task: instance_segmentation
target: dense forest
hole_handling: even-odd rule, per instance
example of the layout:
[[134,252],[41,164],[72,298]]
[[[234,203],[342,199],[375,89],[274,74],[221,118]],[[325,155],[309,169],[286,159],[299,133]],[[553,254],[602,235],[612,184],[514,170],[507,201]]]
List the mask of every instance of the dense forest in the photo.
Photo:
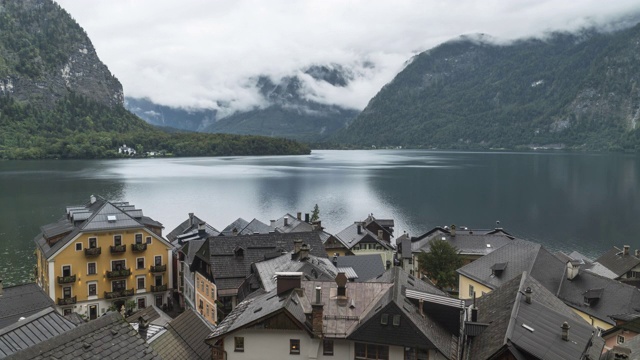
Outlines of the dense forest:
[[106,158],[119,157],[118,148],[125,144],[137,150],[137,155],[141,156],[150,151],[177,156],[265,155],[284,154],[306,154],[310,152],[308,146],[288,140],[255,136],[241,136],[202,134],[187,132],[167,132],[149,125],[123,107],[124,98],[121,84],[100,61],[86,33],[59,5],[50,0],[1,0],[0,5],[0,159],[45,159]]
[[496,44],[483,37],[465,37],[444,44],[416,56],[396,78],[382,89],[356,119],[332,140],[337,143],[365,146],[399,146],[419,148],[478,149],[521,149],[541,147],[592,150],[639,150],[640,88],[640,25],[620,31],[604,33],[589,29],[577,34],[555,33],[543,39],[522,40],[509,44]]

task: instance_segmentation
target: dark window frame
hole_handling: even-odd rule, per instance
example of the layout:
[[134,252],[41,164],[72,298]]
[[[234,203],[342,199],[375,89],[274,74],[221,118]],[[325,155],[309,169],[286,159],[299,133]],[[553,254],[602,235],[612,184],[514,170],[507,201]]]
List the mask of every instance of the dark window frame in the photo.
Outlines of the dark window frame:
[[300,353],[300,339],[290,339],[290,344],[289,346],[290,354],[299,355]]
[[323,355],[329,356],[333,356],[334,354],[334,341],[332,340],[327,339],[323,339]]
[[234,337],[234,352],[244,352],[245,347],[244,344],[244,337]]

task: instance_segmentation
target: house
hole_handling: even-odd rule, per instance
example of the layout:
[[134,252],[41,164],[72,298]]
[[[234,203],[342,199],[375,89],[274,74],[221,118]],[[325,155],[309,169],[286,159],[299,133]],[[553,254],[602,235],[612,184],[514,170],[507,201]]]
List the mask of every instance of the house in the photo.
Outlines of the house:
[[307,232],[317,230],[319,230],[318,227],[311,224],[309,218],[309,213],[305,214],[305,220],[302,219],[302,213],[298,212],[295,217],[288,213],[276,220],[270,220],[270,226],[271,230],[282,233],[303,232]]
[[233,222],[223,229],[220,233],[221,236],[233,236],[242,235],[263,234],[267,234],[273,231],[272,228],[256,219],[249,222],[241,218],[239,218]]
[[211,349],[205,342],[206,338],[216,329],[212,325],[192,309],[188,309],[174,319],[167,323],[165,327],[157,336],[150,340],[150,345],[162,359],[211,359]]
[[76,327],[76,324],[55,311],[54,307],[48,307],[31,315],[23,318],[19,321],[0,329],[0,358],[3,358],[21,350],[28,348],[65,332]]
[[126,321],[131,324],[134,330],[138,331],[141,337],[147,341],[155,336],[160,332],[165,329],[166,325],[172,320],[172,318],[155,305],[151,305],[125,318]]
[[56,306],[54,302],[36,283],[30,283],[5,287],[3,289],[2,280],[0,278],[0,329],[4,328],[17,322],[22,318],[26,318],[39,312]]
[[172,243],[177,240],[178,236],[182,236],[182,235],[198,233],[203,229],[210,236],[216,236],[220,234],[220,232],[203,220],[198,217],[193,213],[189,213],[187,219],[174,228],[171,232],[166,235],[166,238]]
[[570,309],[526,271],[506,282],[489,294],[477,299],[476,308],[477,314],[475,319],[465,322],[464,355],[474,359],[538,359],[555,360],[578,359],[598,360],[604,344],[604,339],[597,336],[592,327]]
[[612,348],[605,351],[600,358],[600,360],[636,360],[640,358],[640,337],[634,337],[623,344],[615,345]]
[[[343,273],[338,274],[335,281],[305,280],[302,273],[278,273],[276,288],[268,292],[262,290],[254,293],[238,305],[211,334],[206,342],[213,347],[213,359],[284,358],[293,355],[302,359],[405,359],[410,358],[448,359],[457,358],[457,333],[462,302],[447,297],[439,290],[395,268],[388,271],[376,281],[356,283],[347,281]],[[427,303],[431,302],[436,306],[444,306],[436,303],[453,303],[454,306],[443,305],[452,309],[449,328],[455,328],[456,334],[452,333],[429,313]]]
[[129,147],[125,144],[122,145],[122,146],[118,148],[118,153],[130,156],[136,155],[136,150],[133,148]]
[[[332,259],[339,272],[344,272],[350,281],[363,282],[373,279],[383,274],[386,270],[381,257],[376,254],[369,254],[371,255],[347,256],[334,256]],[[354,273],[353,279],[349,278],[350,271]]]
[[[221,317],[228,313],[236,306],[239,289],[250,274],[252,264],[278,255],[293,248],[295,239],[309,246],[309,254],[319,257],[326,257],[318,232],[286,233],[274,233],[262,234],[209,237],[193,255],[193,261],[189,265],[191,273],[195,272],[195,299],[197,311],[215,325],[218,317],[217,312],[222,311]],[[215,306],[216,300],[223,305],[221,309]]]
[[576,251],[574,251],[569,254],[566,254],[562,252],[556,252],[556,256],[565,263],[572,261],[577,262],[582,270],[588,271],[607,278],[614,279],[619,278],[616,274],[601,264],[592,260]]
[[607,330],[603,331],[601,335],[605,342],[605,350],[610,350],[619,345],[623,346],[640,333],[640,317],[635,317],[627,322],[619,322],[613,327]]
[[133,301],[139,310],[152,303],[160,307],[170,304],[170,293],[173,287],[172,280],[173,269],[170,263],[173,248],[167,240],[162,237],[162,224],[143,215],[143,211],[126,202],[111,202],[92,195],[88,204],[75,206],[68,206],[64,215],[59,221],[41,227],[41,232],[34,240],[36,244],[36,282],[56,304],[56,309],[65,315],[74,312],[84,315],[89,319],[96,319],[110,307],[119,309],[128,301]]
[[395,248],[387,239],[389,233],[383,230],[379,230],[375,233],[370,230],[366,227],[367,222],[356,222],[333,236],[343,245],[346,254],[360,255],[367,254],[367,255],[376,254],[380,255],[386,267],[393,265]]
[[19,359],[42,360],[47,359],[70,360],[76,360],[80,358],[109,359],[161,359],[153,350],[125,320],[119,312],[110,312],[97,319],[83,324],[52,337],[37,344],[9,355],[6,359]]
[[565,263],[547,250],[542,245],[523,240],[517,240],[498,249],[483,257],[458,269],[460,292],[460,299],[480,298],[500,287],[526,271],[549,291],[561,300],[570,308],[594,327],[606,330],[616,325],[610,316],[640,311],[640,290],[634,287],[581,268],[584,264],[581,260],[572,260]]
[[623,280],[640,280],[640,250],[636,250],[633,254],[630,251],[630,245],[624,245],[622,250],[615,246],[597,259],[596,262],[604,266],[616,275],[616,279]]
[[[405,270],[412,274],[417,274],[419,269],[419,264],[417,260],[419,254],[423,252],[430,252],[431,241],[435,239],[444,240],[457,249],[465,265],[484,256],[501,247],[512,242],[516,238],[500,228],[491,230],[473,229],[452,225],[449,227],[437,227],[417,237],[402,236],[398,238],[398,254],[400,254],[400,260]],[[410,249],[407,248],[407,243],[410,243]]]

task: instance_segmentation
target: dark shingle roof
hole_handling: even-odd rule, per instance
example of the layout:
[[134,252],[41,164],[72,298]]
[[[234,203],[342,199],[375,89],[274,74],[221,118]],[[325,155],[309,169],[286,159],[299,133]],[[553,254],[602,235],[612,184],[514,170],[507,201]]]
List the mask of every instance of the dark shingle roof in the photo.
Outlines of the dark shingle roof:
[[254,218],[254,219],[245,226],[240,232],[241,235],[262,234],[267,234],[273,230],[271,227],[265,224]]
[[630,270],[636,266],[640,265],[640,259],[629,252],[627,255],[624,255],[623,250],[620,249],[614,246],[614,247],[604,254],[599,257],[596,261],[604,266],[613,272],[619,277],[623,275]]
[[37,360],[54,358],[60,360],[95,359],[161,359],[152,349],[126,321],[118,312],[111,312],[93,321],[83,324],[22,351],[17,352],[6,359],[26,359]]
[[28,317],[44,309],[52,307],[55,305],[52,299],[50,299],[38,285],[34,283],[5,287],[3,290],[3,294],[0,298],[0,328],[3,328],[18,321],[20,317]]
[[2,358],[19,351],[35,345],[52,337],[58,335],[77,326],[52,308],[47,308],[28,317],[18,322],[8,326],[0,330],[0,358]]
[[454,237],[451,231],[443,228],[436,228],[416,238],[412,238],[411,251],[415,253],[424,251],[427,252],[430,250],[430,242],[434,239],[446,240],[450,244],[456,247],[461,255],[478,256],[486,255],[507,244],[511,243],[515,238],[504,231],[498,231],[467,229],[457,229]]
[[[502,349],[512,344],[521,352],[538,359],[581,359],[590,342],[589,353],[599,353],[604,345],[604,341],[600,338],[593,337],[593,328],[536,280],[525,272],[505,283],[501,287],[477,300],[478,321],[490,325],[472,341],[471,352],[474,358],[487,359]],[[561,326],[566,321],[570,326],[569,342],[561,339]],[[532,289],[532,300],[530,304],[526,303],[523,293],[527,287]]]
[[[360,223],[355,223],[350,225],[343,230],[334,235],[347,249],[350,249],[364,240],[380,244],[383,248],[388,249],[393,249],[393,246],[389,243],[383,240],[378,239],[377,235],[367,229]],[[358,233],[358,226],[360,226],[360,233]]]
[[165,236],[171,242],[175,241],[179,235],[185,234],[193,231],[197,231],[199,224],[204,223],[206,227],[207,233],[211,236],[215,236],[219,235],[219,231],[207,223],[191,213],[190,213],[188,218],[180,224],[174,229]]
[[[271,229],[282,233],[299,232],[307,232],[313,230],[313,226],[305,221],[299,220],[294,216],[290,214],[286,214],[278,219],[274,221],[271,225]],[[287,226],[284,225],[284,218],[287,217]]]
[[376,277],[385,272],[385,268],[383,263],[382,258],[379,254],[372,254],[370,255],[344,256],[338,256],[336,259],[338,267],[350,267],[354,269],[358,277],[355,281],[359,282],[363,282]]
[[172,318],[155,305],[150,305],[126,318],[126,322],[133,323],[138,322],[139,318],[141,317],[146,321],[152,324],[160,326],[164,326],[173,319]]
[[223,229],[220,233],[220,235],[227,236],[231,236],[233,235],[233,231],[234,229],[239,233],[250,223],[242,218],[238,218],[233,222]]
[[263,289],[268,292],[276,288],[277,282],[275,276],[276,272],[301,272],[305,276],[313,280],[318,279],[328,281],[334,280],[338,271],[331,261],[325,257],[318,257],[311,255],[305,260],[299,260],[299,257],[293,256],[291,252],[272,259],[258,262],[253,264],[254,274],[258,278]]
[[187,360],[196,359],[211,359],[211,351],[205,340],[215,328],[211,325],[192,309],[188,309],[172,321],[166,326],[167,331],[153,340],[150,346],[164,359]]
[[[318,232],[303,232],[301,233],[276,233],[232,236],[220,236],[208,238],[208,245],[203,245],[196,255],[204,259],[208,256],[208,261],[211,265],[218,291],[228,289],[237,289],[250,273],[251,264],[264,260],[266,254],[294,250],[294,240],[301,240],[310,247],[310,254],[319,257],[327,257]],[[236,256],[236,251],[242,248],[242,256]]]

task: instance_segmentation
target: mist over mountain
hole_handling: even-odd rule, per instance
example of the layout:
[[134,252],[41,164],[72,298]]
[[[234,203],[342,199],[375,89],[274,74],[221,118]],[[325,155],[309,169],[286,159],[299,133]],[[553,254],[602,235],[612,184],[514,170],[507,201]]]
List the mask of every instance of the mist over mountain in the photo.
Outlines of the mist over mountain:
[[542,39],[521,40],[505,44],[497,44],[484,36],[461,37],[415,56],[407,67],[378,93],[356,119],[334,137],[333,141],[360,146],[400,146],[420,148],[476,149],[545,147],[596,150],[635,150],[639,149],[640,89],[640,24],[623,30],[600,32],[592,29],[574,33],[554,33]]

